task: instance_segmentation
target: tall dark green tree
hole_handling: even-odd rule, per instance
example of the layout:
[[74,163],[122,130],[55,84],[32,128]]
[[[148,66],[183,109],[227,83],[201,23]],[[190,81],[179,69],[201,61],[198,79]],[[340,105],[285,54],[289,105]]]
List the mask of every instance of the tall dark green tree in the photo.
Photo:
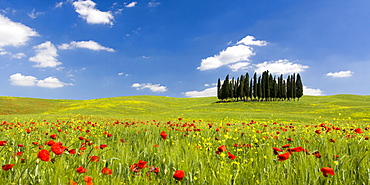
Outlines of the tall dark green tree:
[[257,89],[258,89],[257,84],[258,83],[257,79],[257,75],[258,74],[254,73],[253,80],[253,96],[255,100],[258,94]]
[[243,84],[244,89],[243,91],[244,95],[243,96],[245,97],[245,101],[247,101],[249,96],[250,96],[250,90],[249,79],[249,75],[247,72],[244,79],[244,86]]
[[220,93],[221,89],[221,82],[220,78],[218,78],[217,87],[217,98],[220,99],[221,99],[221,91]]
[[296,82],[296,97],[298,98],[298,102],[299,100],[303,95],[303,85],[302,83],[300,74],[298,72]]

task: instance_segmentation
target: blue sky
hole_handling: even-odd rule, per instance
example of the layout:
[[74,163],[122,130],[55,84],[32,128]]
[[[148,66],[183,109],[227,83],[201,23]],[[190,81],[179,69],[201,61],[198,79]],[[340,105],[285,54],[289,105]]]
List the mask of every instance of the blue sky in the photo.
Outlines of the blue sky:
[[115,0],[10,0],[0,0],[0,95],[42,98],[65,99],[87,99],[122,96],[145,95],[154,95],[176,97],[192,97],[215,96],[217,78],[223,79],[228,74],[233,77],[237,77],[247,72],[251,74],[268,70],[277,75],[283,74],[300,73],[305,87],[304,95],[323,95],[346,94],[368,95],[370,90],[368,83],[370,64],[370,10],[370,1],[362,0],[355,1],[341,0],[316,1],[268,0],[264,1],[236,0],[231,1],[221,0],[190,0],[184,1],[162,0],[119,1]]

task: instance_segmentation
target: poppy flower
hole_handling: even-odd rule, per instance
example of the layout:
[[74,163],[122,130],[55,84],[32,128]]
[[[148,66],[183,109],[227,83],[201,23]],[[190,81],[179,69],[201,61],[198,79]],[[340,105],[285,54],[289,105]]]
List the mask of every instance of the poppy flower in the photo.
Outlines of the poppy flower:
[[365,132],[360,129],[362,128],[357,128],[353,130],[355,131],[353,132],[360,133],[358,134]]
[[79,173],[86,173],[87,169],[86,169],[81,166],[79,167],[75,170]]
[[112,175],[112,170],[105,167],[104,167],[101,172],[103,173],[101,174],[108,175]]
[[330,143],[331,142],[335,143],[336,141],[334,139],[330,139]]
[[233,155],[232,155],[229,151],[228,154],[228,158],[233,160],[237,157]]
[[290,144],[286,144],[282,146],[282,148],[286,148],[290,147]]
[[286,149],[291,152],[291,151],[296,152],[300,152],[306,150],[304,149],[300,146],[301,147],[291,148]]
[[84,180],[86,183],[86,185],[93,185],[92,178],[93,177],[88,176],[84,176]]
[[218,147],[218,151],[220,152],[227,151],[227,150],[225,146],[226,145],[221,145],[223,146]]
[[94,162],[98,162],[100,159],[100,157],[96,156],[90,156],[89,159],[90,157],[90,161]]
[[67,151],[71,154],[76,154],[76,150],[75,149],[71,149]]
[[46,161],[46,162],[50,161],[50,154],[48,150],[44,149],[42,149],[38,154],[38,158],[42,160],[42,161]]
[[38,145],[38,142],[32,142],[33,145]]
[[163,130],[160,134],[162,138],[162,139],[166,139],[167,137],[167,135]]
[[49,138],[56,139],[56,134],[53,134],[49,136],[51,137]]
[[148,167],[146,164],[148,163],[145,161],[139,160],[139,162],[135,165],[139,168],[137,169],[142,169]]
[[311,154],[317,157],[317,158],[321,158],[321,154],[317,151],[316,151]]
[[58,142],[51,146],[51,150],[56,154],[54,155],[59,155],[63,154],[66,148],[67,147],[62,146],[62,143]]
[[100,144],[100,149],[103,149],[109,145],[102,144],[101,146]]
[[69,185],[78,185],[75,181],[71,180],[69,181]]
[[52,140],[51,140],[47,142],[46,141],[46,145],[51,146],[56,143]]
[[271,148],[274,150],[274,154],[277,155],[278,155],[278,152],[282,152],[284,151],[280,148],[274,147]]
[[180,181],[184,178],[185,174],[183,170],[179,170],[175,171],[175,172],[173,176],[174,179],[175,177],[175,179]]
[[5,146],[7,142],[5,141],[0,141],[0,146]]
[[11,168],[15,165],[13,164],[5,164],[7,165],[3,165],[2,168],[5,172],[6,171],[10,169],[13,169]]
[[287,152],[283,154],[281,154],[277,156],[279,161],[283,161],[289,159],[290,154],[291,153]]
[[23,146],[25,145],[21,144],[16,145],[19,147],[25,147]]
[[334,172],[335,171],[331,168],[327,167],[324,167],[319,170],[323,173],[324,177],[327,177],[328,175],[329,174],[333,176],[335,175]]

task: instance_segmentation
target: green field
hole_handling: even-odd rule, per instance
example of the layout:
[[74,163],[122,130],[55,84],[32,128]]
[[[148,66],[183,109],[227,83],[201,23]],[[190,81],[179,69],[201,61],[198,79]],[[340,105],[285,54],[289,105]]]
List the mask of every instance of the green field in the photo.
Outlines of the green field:
[[304,96],[298,101],[253,102],[239,102],[217,103],[217,98],[213,97],[201,98],[178,98],[155,96],[136,96],[120,97],[85,100],[59,100],[5,97],[0,97],[1,108],[0,109],[0,118],[9,119],[16,117],[21,118],[32,118],[36,119],[37,117],[60,118],[79,115],[82,116],[100,117],[116,119],[125,119],[150,120],[154,119],[163,121],[175,119],[179,117],[189,120],[220,121],[230,122],[237,121],[237,122],[255,120],[267,122],[275,121],[284,122],[331,122],[335,123],[352,121],[361,122],[370,122],[370,96],[346,95],[336,95],[334,96]]
[[[58,100],[8,97],[0,97],[0,167],[0,184],[64,184],[76,185],[159,184],[248,184],[265,185],[288,184],[306,185],[319,184],[361,184],[366,185],[370,183],[369,153],[370,119],[370,96],[337,95],[335,96],[305,96],[298,101],[258,102],[239,102],[217,103],[216,97],[202,98],[176,98],[153,96],[118,97],[88,100]],[[184,176],[174,176],[180,169]]]

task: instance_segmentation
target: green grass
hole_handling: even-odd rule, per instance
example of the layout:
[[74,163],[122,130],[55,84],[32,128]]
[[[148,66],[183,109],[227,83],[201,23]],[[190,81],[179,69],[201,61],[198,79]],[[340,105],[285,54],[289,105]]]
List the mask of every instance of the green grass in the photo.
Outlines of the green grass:
[[298,101],[253,102],[239,102],[215,103],[218,99],[214,97],[200,98],[178,98],[155,96],[134,96],[107,98],[87,100],[58,100],[6,97],[0,97],[0,118],[8,119],[14,117],[19,117],[34,118],[42,116],[55,117],[65,117],[70,115],[74,115],[120,119],[152,120],[153,119],[165,121],[181,117],[188,120],[221,121],[228,122],[256,120],[261,121],[298,122],[340,122],[357,121],[366,122],[370,121],[370,96],[346,95],[337,95],[333,96],[304,96]]

